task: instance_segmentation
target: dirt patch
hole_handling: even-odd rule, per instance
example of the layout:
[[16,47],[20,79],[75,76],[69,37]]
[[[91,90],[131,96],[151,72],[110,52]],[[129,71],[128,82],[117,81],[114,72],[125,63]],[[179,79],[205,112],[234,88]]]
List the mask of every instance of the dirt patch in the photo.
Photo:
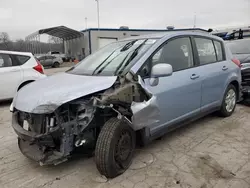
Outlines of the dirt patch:
[[203,156],[199,156],[197,163],[197,167],[194,171],[194,173],[204,174],[203,175],[205,176],[205,179],[215,178],[219,178],[228,179],[232,178],[236,175],[230,171],[225,169],[213,158],[209,155],[201,155]]

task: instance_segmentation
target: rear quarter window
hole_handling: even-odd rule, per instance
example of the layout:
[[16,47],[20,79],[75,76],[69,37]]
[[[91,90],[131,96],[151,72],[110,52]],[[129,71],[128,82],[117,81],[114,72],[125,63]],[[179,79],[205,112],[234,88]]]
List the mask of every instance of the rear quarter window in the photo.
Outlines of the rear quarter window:
[[18,59],[18,60],[20,64],[21,65],[22,65],[27,62],[30,58],[29,56],[17,55],[14,56]]
[[216,49],[217,60],[219,61],[221,61],[225,60],[223,56],[223,46],[221,42],[215,41],[214,40],[215,51]]

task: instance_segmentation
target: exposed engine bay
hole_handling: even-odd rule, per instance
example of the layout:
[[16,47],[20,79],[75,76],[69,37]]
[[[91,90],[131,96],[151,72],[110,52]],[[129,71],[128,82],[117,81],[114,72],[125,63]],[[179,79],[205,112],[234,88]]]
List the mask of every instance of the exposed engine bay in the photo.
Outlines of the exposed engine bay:
[[[82,146],[86,146],[90,148],[94,147],[101,129],[105,122],[112,117],[116,117],[126,122],[136,131],[145,127],[153,122],[157,122],[159,118],[159,111],[156,98],[146,89],[141,78],[130,73],[125,76],[119,76],[113,86],[106,90],[97,92],[80,98],[75,99],[59,106],[52,114],[48,108],[48,113],[38,114],[24,112],[16,109],[13,113],[13,120],[12,125],[19,138],[18,142],[21,152],[28,157],[40,163],[39,165],[58,164],[67,160],[75,149]],[[46,108],[42,110],[46,113]]]

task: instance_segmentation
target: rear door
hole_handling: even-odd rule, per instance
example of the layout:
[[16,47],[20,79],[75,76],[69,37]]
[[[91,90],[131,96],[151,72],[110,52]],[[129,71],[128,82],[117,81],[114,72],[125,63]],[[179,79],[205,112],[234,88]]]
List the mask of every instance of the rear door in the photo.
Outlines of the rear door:
[[198,53],[198,57],[201,74],[202,82],[202,92],[201,111],[204,112],[212,110],[220,106],[221,96],[222,98],[225,88],[225,84],[227,80],[229,74],[229,70],[228,63],[225,57],[224,46],[222,42],[210,38],[194,37],[194,39]]
[[11,56],[12,55],[4,54],[0,53],[0,100],[13,98],[16,92],[18,87],[22,80],[23,76],[23,74],[21,68],[18,63],[18,62],[15,57]]

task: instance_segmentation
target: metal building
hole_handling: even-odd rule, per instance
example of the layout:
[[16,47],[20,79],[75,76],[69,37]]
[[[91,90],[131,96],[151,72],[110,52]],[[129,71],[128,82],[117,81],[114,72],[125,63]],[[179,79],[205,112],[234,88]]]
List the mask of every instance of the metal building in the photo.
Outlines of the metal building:
[[[164,30],[142,29],[134,29],[122,28],[118,29],[106,28],[92,28],[81,31],[84,34],[81,37],[69,40],[65,40],[64,43],[65,54],[71,55],[79,59],[81,59],[94,52],[100,48],[108,44],[121,39],[129,37],[142,35],[155,33],[158,32],[168,32],[171,30],[164,29]],[[175,31],[186,30],[198,30],[207,32],[206,30],[195,28],[197,29],[175,29]]]

